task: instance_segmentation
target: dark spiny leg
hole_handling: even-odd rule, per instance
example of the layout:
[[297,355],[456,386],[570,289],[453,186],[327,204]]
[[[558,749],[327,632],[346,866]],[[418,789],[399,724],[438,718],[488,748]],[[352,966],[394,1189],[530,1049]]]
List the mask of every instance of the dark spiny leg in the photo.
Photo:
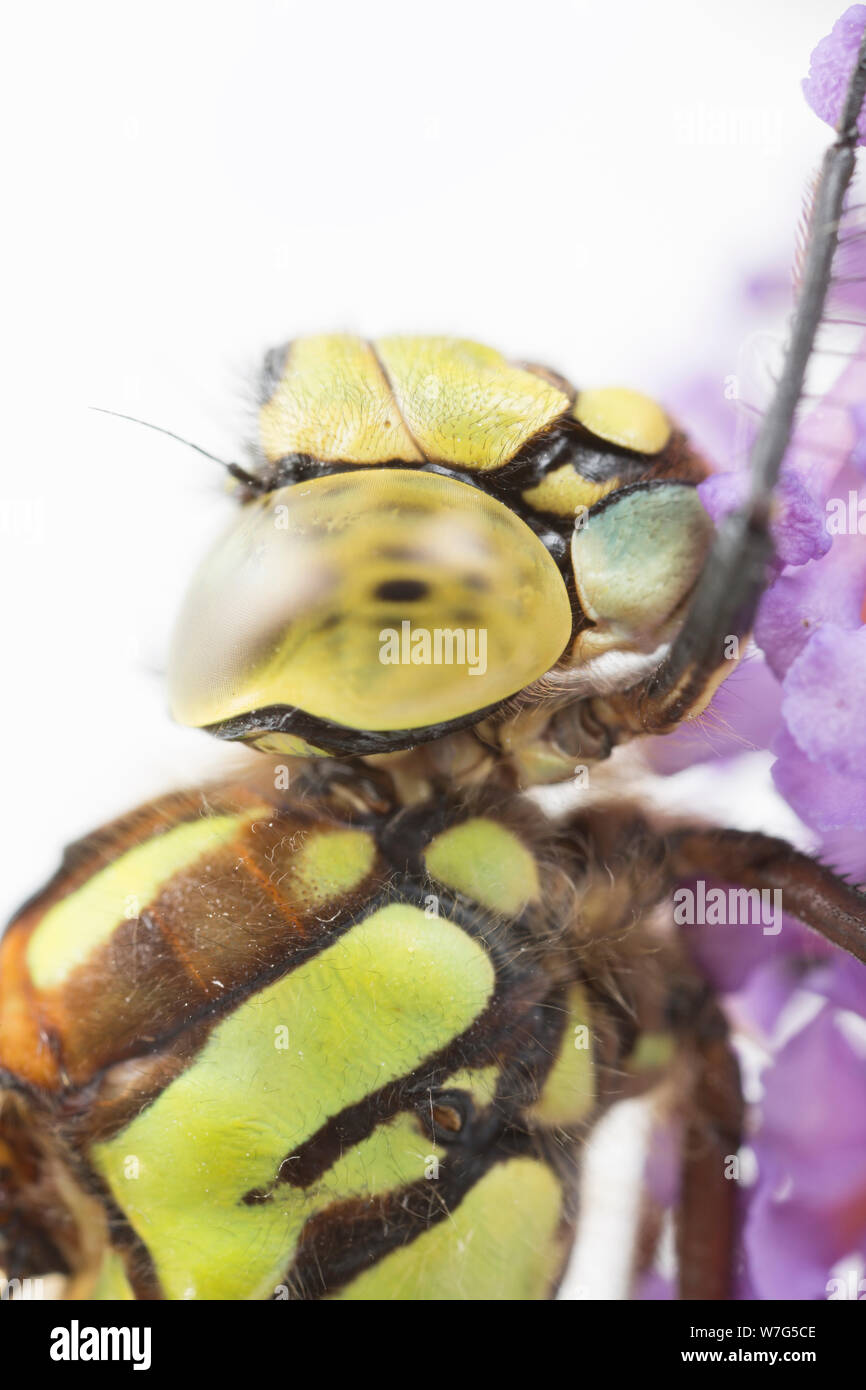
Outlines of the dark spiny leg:
[[[711,989],[690,968],[677,951],[666,949],[660,960],[668,987],[663,1019],[649,1019],[650,1030],[660,1026],[673,1035],[677,1050],[665,1076],[651,1076],[659,1121],[663,1126],[675,1126],[679,1141],[679,1194],[674,1216],[676,1244],[678,1298],[685,1300],[715,1301],[732,1298],[736,1256],[738,1191],[731,1165],[740,1148],[744,1107],[737,1061],[730,1047],[727,1023]],[[635,1283],[652,1268],[657,1257],[664,1224],[665,1206],[648,1190],[644,1193],[635,1247],[633,1277]]]
[[[674,890],[676,878],[667,837],[647,821],[636,807],[618,805],[570,815],[560,826],[561,841],[579,854],[582,866],[580,909],[573,935],[583,963],[609,969],[639,1036],[626,1046],[626,1056],[610,1078],[610,1100],[619,1100],[661,1087],[660,1098],[666,1093],[665,1070],[658,1070],[647,1060],[634,1067],[640,1040],[658,1034],[672,1036],[676,1050],[668,1077],[673,1089],[674,1110],[682,1126],[681,1187],[677,1216],[679,1295],[682,1299],[719,1300],[731,1297],[736,1231],[737,1183],[725,1174],[740,1145],[743,1107],[738,1064],[729,1044],[728,1025],[712,990],[685,957],[680,945],[646,931],[641,918]],[[636,1252],[636,1274],[649,1266],[657,1236],[659,1213],[646,1204]],[[605,957],[606,939],[616,942],[616,957]],[[615,961],[627,961],[625,972],[619,973]]]
[[649,679],[624,694],[590,701],[592,710],[614,743],[636,733],[664,733],[701,710],[725,669],[726,640],[733,636],[743,640],[752,628],[757,605],[767,582],[767,566],[772,554],[769,526],[772,496],[793,428],[795,413],[829,289],[845,193],[854,171],[858,116],[866,93],[866,35],[851,79],[836,140],[825,155],[815,193],[800,292],[781,376],[751,452],[751,494],[746,504],[719,524],[717,536],[692,597],[686,619],[666,659]]
[[[591,911],[575,925],[575,939],[585,953],[603,936],[601,921],[612,921],[621,941],[630,907],[633,921],[665,898],[682,879],[706,876],[749,888],[781,890],[785,911],[866,963],[866,897],[831,871],[783,841],[759,833],[701,827],[662,830],[649,825],[637,808],[617,805],[565,817],[559,828],[560,844],[578,852],[590,891],[582,905]],[[705,981],[698,982],[677,952],[661,947],[654,964],[670,983],[667,1023],[679,1040],[681,1111],[684,1124],[681,1197],[678,1215],[678,1239],[680,1298],[704,1300],[730,1297],[737,1200],[737,1182],[725,1176],[727,1160],[738,1153],[743,1106],[737,1061],[730,1048],[725,1017]],[[642,1026],[659,1027],[636,996]],[[653,971],[642,967],[630,981],[634,991]],[[621,904],[616,890],[624,884],[626,902]],[[627,1084],[621,1084],[619,1097],[630,1093]]]
[[[560,833],[564,841],[593,847],[588,861],[594,863],[599,877],[614,870],[644,911],[662,900],[681,879],[709,877],[748,889],[781,891],[783,910],[839,947],[866,964],[866,895],[810,856],[803,854],[784,840],[755,832],[695,826],[663,830],[651,826],[635,807],[596,807],[591,813],[573,815],[563,822]],[[587,859],[586,847],[580,853]]]
[[866,964],[866,897],[827,868],[782,840],[758,833],[733,830],[689,829],[667,835],[670,871],[677,878],[708,876],[748,888],[781,890],[784,910]]
[[57,1159],[45,1117],[37,1114],[19,1091],[4,1090],[0,1083],[0,1277],[11,1279],[30,1279],[57,1274],[67,1276],[63,1296],[69,1298],[89,1297],[108,1239],[105,1216],[98,1202],[70,1175],[64,1163]]
[[729,1173],[731,1160],[737,1155],[741,1139],[743,1107],[738,1064],[729,1044],[727,1023],[711,990],[705,986],[678,994],[674,1000],[672,1022],[681,1042],[681,1058],[687,1078],[682,1113],[683,1125],[680,1198],[676,1218],[679,1298],[685,1300],[724,1300],[732,1297],[737,1207],[737,1183]]

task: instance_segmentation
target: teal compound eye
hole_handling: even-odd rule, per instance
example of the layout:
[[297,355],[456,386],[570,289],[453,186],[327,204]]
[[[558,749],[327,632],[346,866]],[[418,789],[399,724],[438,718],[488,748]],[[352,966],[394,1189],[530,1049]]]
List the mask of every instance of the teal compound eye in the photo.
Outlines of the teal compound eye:
[[714,527],[693,485],[675,482],[657,481],[636,484],[609,495],[580,517],[571,539],[571,557],[577,597],[591,625],[576,636],[572,660],[585,661],[612,651],[651,654],[670,641],[682,622],[684,607],[703,568],[714,534]]

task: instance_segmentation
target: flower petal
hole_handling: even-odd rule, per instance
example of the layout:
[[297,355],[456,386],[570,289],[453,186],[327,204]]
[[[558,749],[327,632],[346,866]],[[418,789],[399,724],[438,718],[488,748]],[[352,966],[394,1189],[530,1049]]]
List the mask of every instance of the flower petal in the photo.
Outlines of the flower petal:
[[[702,973],[720,994],[730,994],[745,989],[753,973],[772,962],[779,962],[781,971],[790,971],[789,992],[800,985],[804,960],[821,961],[831,956],[835,949],[816,933],[783,912],[780,932],[766,935],[760,924],[731,922],[717,925],[706,923],[679,927],[683,942]],[[759,1007],[762,1018],[754,1018],[759,1027],[776,1001],[767,1000],[766,1010],[762,1002]],[[707,880],[706,890],[720,886]],[[779,981],[772,976],[772,985],[774,992]]]
[[778,758],[772,769],[773,780],[778,790],[804,822],[817,830],[828,831],[854,827],[866,828],[866,782],[862,778],[848,777],[832,772],[820,763],[813,762],[796,744],[788,731],[784,729],[773,746]]
[[[827,553],[832,543],[826,527],[824,513],[797,476],[790,469],[781,479],[774,502],[771,529],[777,559],[783,564],[802,565]],[[745,502],[751,481],[747,469],[733,472],[714,474],[699,484],[698,490],[702,503],[715,522]]]
[[790,667],[783,682],[784,695],[781,712],[798,747],[813,761],[822,761],[833,773],[866,780],[866,711],[863,704],[866,687],[866,626],[851,632],[833,623],[827,623],[809,639]]
[[766,1073],[762,1120],[754,1144],[759,1173],[745,1228],[745,1245],[758,1298],[826,1299],[831,1271],[839,1260],[861,1247],[866,1237],[866,1174],[862,1165],[866,1146],[866,1070],[861,1057],[841,1031],[834,1011],[828,1004],[782,1048],[772,1069]]
[[755,627],[755,640],[764,652],[771,670],[781,679],[815,632],[828,622],[847,629],[860,627],[863,596],[866,591],[866,548],[861,537],[838,536],[826,558],[780,576],[762,599]]
[[[857,4],[850,7],[836,22],[830,34],[820,41],[812,53],[810,71],[802,86],[807,101],[818,116],[835,127],[839,120],[845,95],[866,25],[866,5]],[[866,112],[861,112],[858,124],[861,144],[866,144]]]

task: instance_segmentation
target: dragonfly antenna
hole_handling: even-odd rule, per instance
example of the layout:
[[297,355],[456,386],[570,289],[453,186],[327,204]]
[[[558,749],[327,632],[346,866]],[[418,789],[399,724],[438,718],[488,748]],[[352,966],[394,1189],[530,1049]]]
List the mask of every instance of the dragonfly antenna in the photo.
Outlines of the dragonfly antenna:
[[227,462],[182,436],[166,428],[124,413],[101,407],[91,406],[94,411],[135,423],[165,435],[191,448],[203,456],[225,468],[231,476],[257,491],[261,491],[261,482],[237,463]]

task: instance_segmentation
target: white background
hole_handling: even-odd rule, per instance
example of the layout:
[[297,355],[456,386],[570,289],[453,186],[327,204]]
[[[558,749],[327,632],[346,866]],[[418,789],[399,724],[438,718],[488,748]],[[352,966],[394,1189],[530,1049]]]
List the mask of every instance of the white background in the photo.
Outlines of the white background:
[[32,5],[7,16],[0,89],[10,159],[5,183],[4,446],[0,528],[3,599],[3,905],[9,910],[54,868],[61,845],[143,797],[194,779],[233,758],[202,735],[171,727],[164,704],[163,667],[170,628],[187,576],[229,514],[218,467],[158,435],[86,410],[90,404],[143,416],[227,457],[240,457],[259,359],[268,346],[309,330],[452,332],[480,338],[518,357],[548,362],[581,383],[625,382],[660,393],[702,360],[733,371],[738,287],[746,274],[786,267],[805,182],[829,136],[799,92],[811,49],[842,9],[840,0],[668,0],[382,3],[279,3],[84,3]]

